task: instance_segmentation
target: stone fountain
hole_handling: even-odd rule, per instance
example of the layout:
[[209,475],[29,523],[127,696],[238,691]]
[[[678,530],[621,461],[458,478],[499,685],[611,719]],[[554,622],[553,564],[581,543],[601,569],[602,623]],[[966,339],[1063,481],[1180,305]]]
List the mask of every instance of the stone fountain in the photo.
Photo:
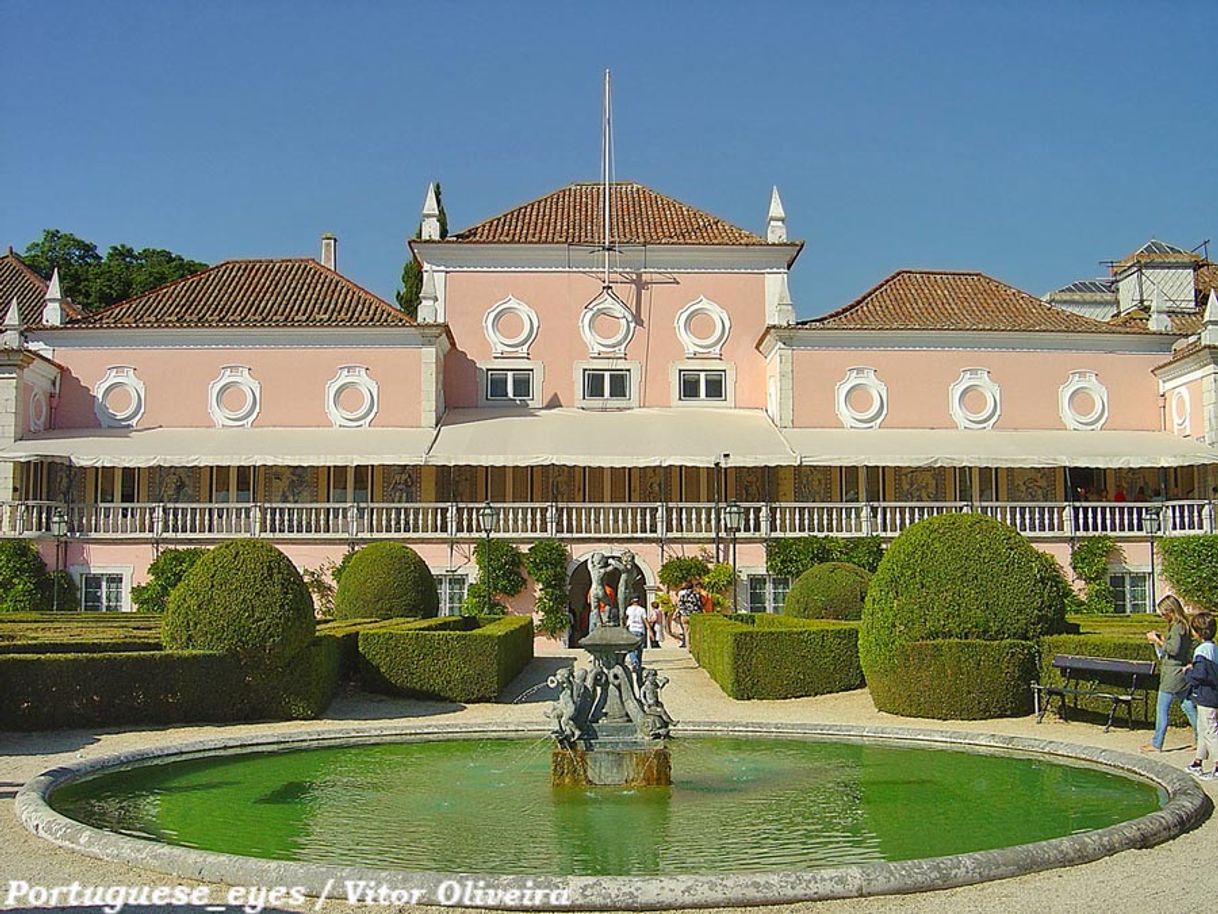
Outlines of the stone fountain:
[[626,662],[627,654],[639,647],[640,638],[619,625],[601,623],[577,645],[591,655],[591,666],[561,669],[547,681],[559,694],[546,714],[553,721],[556,744],[551,757],[552,783],[557,786],[661,786],[671,784],[671,762],[666,740],[674,721],[664,707],[659,694],[668,680],[652,669],[633,670]]

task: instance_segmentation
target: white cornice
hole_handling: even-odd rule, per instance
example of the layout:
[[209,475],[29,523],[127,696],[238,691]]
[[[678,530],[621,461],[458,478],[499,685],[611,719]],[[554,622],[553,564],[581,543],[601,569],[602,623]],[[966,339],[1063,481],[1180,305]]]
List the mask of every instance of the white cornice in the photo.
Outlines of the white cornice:
[[910,330],[812,329],[796,327],[768,327],[757,342],[757,348],[764,354],[779,344],[794,349],[826,350],[849,349],[1013,351],[1051,351],[1167,354],[1178,338],[1171,335],[1000,331],[914,331]]
[[32,340],[54,349],[209,349],[346,348],[353,347],[376,348],[401,348],[432,347],[450,332],[445,324],[422,326],[374,328],[302,328],[210,329],[132,328],[41,330],[31,335]]
[[1160,394],[1170,389],[1210,375],[1218,370],[1218,351],[1211,349],[1202,349],[1174,362],[1156,367],[1153,372],[1160,384]]
[[[422,262],[438,270],[486,271],[599,272],[601,253],[591,246],[531,244],[464,244],[445,242],[427,242],[415,240],[411,242],[412,249]],[[786,271],[800,251],[800,244],[759,244],[754,246],[666,245],[623,245],[612,261],[612,270],[617,273],[680,272],[701,272],[718,273]]]

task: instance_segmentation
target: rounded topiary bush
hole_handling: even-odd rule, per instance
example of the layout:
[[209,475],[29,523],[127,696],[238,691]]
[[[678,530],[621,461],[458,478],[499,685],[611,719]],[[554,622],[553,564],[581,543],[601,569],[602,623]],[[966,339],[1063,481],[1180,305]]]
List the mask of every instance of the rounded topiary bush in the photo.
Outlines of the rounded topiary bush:
[[[1021,641],[1030,643],[1044,635],[1060,631],[1065,625],[1065,598],[1056,566],[1042,559],[1038,550],[1012,527],[980,514],[952,514],[929,518],[910,527],[894,540],[873,576],[864,606],[859,642],[861,664],[877,708],[888,712],[933,717],[984,716],[981,710],[995,704],[982,694],[981,678],[970,684],[960,680],[945,682],[938,689],[943,710],[936,714],[933,697],[922,696],[915,705],[909,697],[912,665],[927,654],[927,648],[912,649],[914,642]],[[974,690],[976,715],[969,714],[970,700],[967,691]]]
[[198,559],[170,594],[162,626],[162,638],[166,648],[220,651],[278,668],[287,665],[312,639],[315,627],[312,598],[298,570],[284,554],[269,543],[247,539],[222,543]]
[[335,597],[335,616],[340,619],[353,618],[433,617],[438,616],[438,596],[434,577],[426,564],[414,550],[400,543],[382,542],[365,546],[352,555],[341,576]]
[[860,620],[871,576],[866,570],[847,562],[828,562],[813,566],[795,581],[787,595],[783,609],[785,615],[802,618],[817,618],[843,620]]

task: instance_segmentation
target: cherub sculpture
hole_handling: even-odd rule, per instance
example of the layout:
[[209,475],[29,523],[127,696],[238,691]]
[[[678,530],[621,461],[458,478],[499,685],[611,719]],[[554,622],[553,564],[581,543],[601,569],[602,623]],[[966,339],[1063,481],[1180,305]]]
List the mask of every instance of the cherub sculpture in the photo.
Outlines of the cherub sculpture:
[[636,563],[634,553],[629,550],[623,550],[620,556],[616,560],[620,573],[617,590],[618,619],[625,620],[625,611],[634,596],[636,587],[641,571]]
[[671,727],[676,723],[662,703],[659,693],[669,681],[667,677],[659,675],[654,668],[644,669],[640,690],[640,700],[646,719],[647,730],[652,738],[662,738],[667,736]]
[[548,678],[547,683],[550,687],[558,689],[558,695],[549,709],[543,713],[552,720],[554,726],[553,734],[561,746],[569,747],[581,738],[582,732],[576,722],[578,707],[577,685],[570,668],[562,668],[557,671],[555,675]]
[[613,624],[613,618],[606,619],[604,610],[609,610],[613,616],[613,609],[609,596],[605,577],[611,569],[622,567],[615,558],[598,551],[592,553],[588,560],[588,569],[591,581],[589,594],[590,608],[590,630],[608,623]]

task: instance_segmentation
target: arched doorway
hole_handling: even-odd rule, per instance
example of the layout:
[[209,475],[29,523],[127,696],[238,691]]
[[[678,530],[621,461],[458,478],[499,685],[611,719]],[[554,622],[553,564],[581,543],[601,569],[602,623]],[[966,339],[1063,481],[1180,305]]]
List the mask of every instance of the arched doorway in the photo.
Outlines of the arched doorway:
[[[588,561],[592,552],[576,558],[569,569],[568,607],[574,622],[570,633],[569,644],[573,646],[588,633],[590,612],[589,593],[591,585],[591,577],[588,568]],[[637,576],[633,595],[645,606],[647,605],[648,586],[653,582],[652,570],[636,557],[635,562],[642,573]],[[605,579],[607,588],[616,596],[621,572],[612,568],[606,575]]]

